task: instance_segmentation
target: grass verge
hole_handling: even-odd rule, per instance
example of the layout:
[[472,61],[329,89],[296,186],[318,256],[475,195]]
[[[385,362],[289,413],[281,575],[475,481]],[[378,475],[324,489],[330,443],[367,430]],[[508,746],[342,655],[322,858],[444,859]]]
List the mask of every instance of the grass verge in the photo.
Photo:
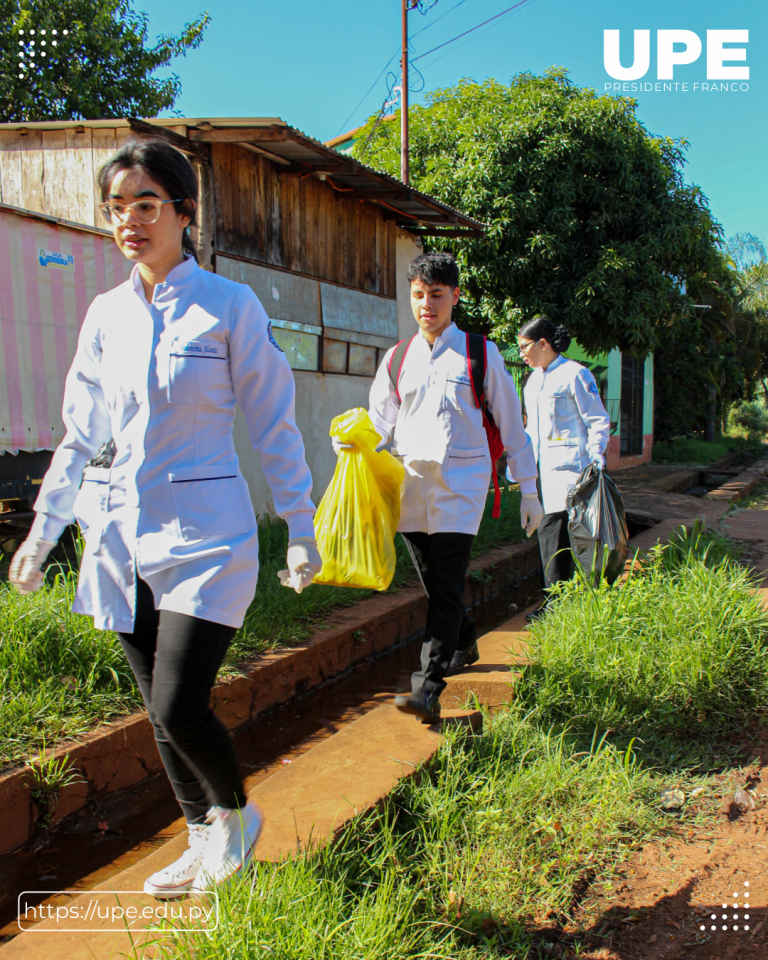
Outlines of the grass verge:
[[759,459],[766,455],[766,448],[762,440],[754,438],[723,436],[714,441],[706,441],[695,438],[678,438],[671,441],[654,443],[652,449],[652,461],[662,463],[689,464],[708,464],[729,453],[734,453],[736,465]]
[[[45,744],[54,745],[60,740],[80,736],[97,723],[123,715],[141,706],[141,699],[116,635],[94,629],[92,619],[70,612],[77,582],[77,572],[52,563],[45,586],[32,596],[21,596],[7,583],[0,584],[0,674],[4,679],[0,699],[0,768],[27,759]],[[260,571],[256,595],[241,629],[236,635],[222,671],[234,673],[238,664],[257,653],[307,640],[312,631],[335,607],[351,605],[374,592],[314,585],[299,595],[280,585],[276,571],[284,567],[288,529],[284,522],[264,519],[259,523]],[[502,518],[492,520],[490,498],[472,554],[477,555],[501,544],[525,539],[519,523],[519,493],[515,490],[503,491]],[[412,564],[400,536],[396,538],[398,561],[391,592],[416,578]]]
[[518,696],[548,722],[570,722],[584,730],[606,730],[619,737],[643,739],[642,753],[659,761],[679,760],[681,753],[697,754],[744,730],[768,701],[768,617],[746,568],[734,561],[729,541],[697,533],[653,549],[644,568],[622,583],[592,587],[583,576],[561,586],[544,619],[531,627],[530,659],[516,688]]
[[632,848],[670,827],[657,802],[657,785],[652,774],[639,768],[630,752],[620,752],[603,740],[582,743],[564,733],[541,729],[519,706],[488,716],[482,736],[448,734],[427,777],[410,779],[398,785],[385,808],[359,818],[335,847],[279,865],[260,864],[258,870],[223,894],[218,931],[208,934],[189,932],[173,938],[172,956],[178,960],[207,960],[267,955],[279,960],[391,960],[426,957],[465,960],[486,957],[525,957],[536,937],[531,928],[569,914],[580,881],[606,880]]
[[[768,692],[768,616],[754,596],[747,573],[734,563],[732,545],[725,539],[696,533],[654,553],[645,569],[621,586],[592,588],[583,580],[564,585],[545,618],[532,630],[531,661],[518,686],[518,698],[509,708],[487,717],[480,737],[449,731],[428,774],[399,784],[385,808],[358,818],[335,847],[277,865],[265,864],[223,893],[218,930],[210,933],[187,931],[173,941],[176,960],[208,960],[267,954],[280,960],[464,960],[551,955],[551,932],[573,923],[566,943],[574,957],[586,952],[585,925],[596,919],[579,902],[585,891],[608,890],[615,872],[639,845],[711,819],[718,806],[715,784],[682,746],[713,744],[740,731],[762,713]],[[684,792],[683,808],[663,811],[671,785]]]

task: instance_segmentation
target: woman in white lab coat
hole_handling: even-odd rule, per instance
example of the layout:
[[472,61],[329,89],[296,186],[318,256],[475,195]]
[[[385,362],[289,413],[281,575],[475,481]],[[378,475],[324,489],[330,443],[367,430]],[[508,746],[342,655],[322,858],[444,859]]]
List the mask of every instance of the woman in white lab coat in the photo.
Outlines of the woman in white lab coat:
[[300,592],[321,566],[313,531],[312,481],[294,414],[294,379],[289,364],[272,335],[268,317],[251,289],[199,268],[187,231],[195,219],[198,178],[185,157],[162,140],[128,142],[100,171],[101,208],[122,253],[135,264],[129,280],[92,301],[66,383],[63,407],[65,438],[54,455],[35,504],[36,516],[28,538],[14,556],[9,576],[21,592],[32,592],[43,583],[42,565],[64,528],[76,518],[86,539],[74,611],[93,616],[97,628],[117,631],[149,712],[161,757],[188,823],[189,847],[180,860],[146,880],[145,891],[166,899],[209,888],[247,865],[262,825],[258,809],[246,801],[231,740],[209,707],[210,693],[220,665],[254,595],[258,571],[257,522],[233,443],[235,404],[241,406],[279,514],[289,525],[288,564],[292,586]]
[[[544,516],[538,528],[538,533],[544,577],[545,599],[553,583],[571,578],[575,570],[568,532],[567,495],[586,466],[591,462],[605,469],[604,453],[609,439],[609,417],[600,398],[595,378],[587,368],[563,356],[572,339],[564,326],[555,327],[546,317],[538,316],[521,327],[518,337],[519,355],[533,371],[524,388],[526,431],[530,437],[538,467],[540,492]],[[542,612],[540,608],[529,615],[529,620]]]

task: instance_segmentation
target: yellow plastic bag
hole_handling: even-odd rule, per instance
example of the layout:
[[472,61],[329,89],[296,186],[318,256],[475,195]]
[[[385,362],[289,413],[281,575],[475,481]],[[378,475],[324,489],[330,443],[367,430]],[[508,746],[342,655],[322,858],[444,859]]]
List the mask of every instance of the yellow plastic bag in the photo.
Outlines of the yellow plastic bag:
[[355,408],[333,419],[329,434],[344,443],[354,444],[356,449],[340,452],[333,478],[321,500],[314,521],[316,539],[323,566],[312,582],[331,585],[386,590],[394,575],[396,558],[394,540],[400,514],[400,491],[405,473],[403,466],[386,451],[376,452],[375,448],[381,439],[364,408]]

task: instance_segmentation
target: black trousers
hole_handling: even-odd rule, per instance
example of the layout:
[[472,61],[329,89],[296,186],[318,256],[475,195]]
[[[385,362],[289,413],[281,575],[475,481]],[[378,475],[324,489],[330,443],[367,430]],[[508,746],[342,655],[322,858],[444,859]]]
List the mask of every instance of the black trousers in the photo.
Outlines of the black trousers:
[[568,531],[568,511],[562,511],[549,514],[545,514],[538,528],[538,536],[543,572],[543,580],[545,593],[554,583],[572,578],[575,571],[574,561]]
[[439,533],[409,532],[401,534],[409,542],[429,599],[425,635],[421,655],[421,669],[412,674],[412,688],[414,692],[422,689],[429,694],[440,694],[446,687],[444,678],[456,649],[468,649],[476,640],[475,622],[466,614],[464,602],[464,587],[474,535],[459,533]]
[[152,723],[159,752],[170,781],[188,823],[203,823],[210,806],[217,805],[231,809],[242,807],[246,801],[231,738],[210,707],[210,694],[218,672],[235,632],[234,628],[179,613],[155,610],[152,590],[143,580],[137,578],[137,605],[134,633],[118,635],[139,687]]

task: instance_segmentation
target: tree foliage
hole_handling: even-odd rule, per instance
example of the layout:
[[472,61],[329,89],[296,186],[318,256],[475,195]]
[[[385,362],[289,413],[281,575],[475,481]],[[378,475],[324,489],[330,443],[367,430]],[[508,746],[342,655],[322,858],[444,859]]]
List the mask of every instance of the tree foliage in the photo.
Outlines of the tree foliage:
[[[161,79],[151,74],[186,52],[199,46],[211,17],[206,13],[184,27],[179,36],[161,35],[153,46],[148,47],[148,16],[133,11],[131,0],[47,0],[46,4],[25,0],[0,0],[0,119],[4,122],[111,118],[135,115],[149,118],[172,107],[181,92],[179,77],[174,74]],[[22,60],[28,65],[26,69],[19,67]]]
[[[671,328],[691,317],[692,298],[680,291],[691,276],[704,277],[719,269],[719,224],[713,219],[701,190],[682,181],[685,141],[651,136],[635,116],[636,100],[599,95],[571,84],[564,69],[550,69],[543,77],[520,73],[507,85],[492,79],[479,84],[466,79],[454,87],[435,91],[410,111],[412,185],[489,224],[488,237],[435,243],[456,253],[462,269],[465,323],[494,332],[497,339],[510,340],[521,321],[543,311],[556,323],[565,322],[583,347],[594,353],[616,347],[642,356],[655,349]],[[400,124],[378,122],[372,117],[355,143],[355,155],[364,162],[397,176],[399,172]]]

